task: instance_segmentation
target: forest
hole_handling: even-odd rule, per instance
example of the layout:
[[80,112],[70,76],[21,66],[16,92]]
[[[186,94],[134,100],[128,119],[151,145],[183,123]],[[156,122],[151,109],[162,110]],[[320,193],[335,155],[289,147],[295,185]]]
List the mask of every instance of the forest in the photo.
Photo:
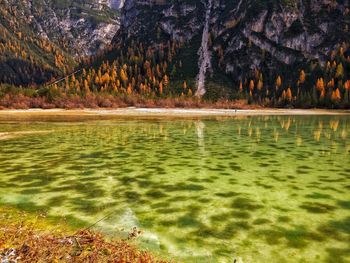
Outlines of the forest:
[[[1,14],[0,33],[0,108],[84,108],[137,106],[142,107],[215,107],[234,108],[257,107],[308,108],[350,108],[349,88],[350,84],[350,41],[342,41],[334,45],[334,49],[328,52],[328,57],[318,60],[308,60],[268,71],[268,67],[252,65],[238,76],[226,73],[224,63],[224,49],[213,47],[212,32],[209,36],[209,49],[213,50],[211,59],[213,67],[207,74],[207,93],[200,98],[195,95],[197,90],[198,62],[197,46],[181,38],[176,40],[164,35],[163,31],[158,27],[154,29],[154,36],[138,38],[118,37],[108,46],[91,56],[75,56],[70,44],[65,40],[52,41],[44,37],[40,37],[20,19],[16,19],[24,11],[15,6],[0,9]],[[246,50],[247,54],[257,52],[254,43],[249,42]],[[263,51],[259,56],[265,59],[265,64],[270,63],[268,53]]]
[[[12,84],[11,78],[7,79],[7,84],[2,84],[0,90],[0,106],[7,108],[45,108],[64,107],[68,108],[83,107],[154,106],[186,107],[191,106],[197,107],[210,104],[222,107],[237,107],[237,105],[254,105],[264,107],[286,107],[307,108],[311,107],[330,108],[348,108],[350,100],[349,92],[350,82],[350,54],[349,43],[342,43],[337,50],[331,52],[328,60],[324,65],[320,63],[311,63],[303,69],[299,69],[287,76],[282,75],[266,76],[266,80],[272,78],[274,81],[265,81],[265,75],[257,68],[251,72],[247,72],[246,76],[228,91],[225,96],[215,99],[209,97],[195,98],[196,82],[192,79],[186,79],[186,75],[180,74],[186,61],[179,59],[179,55],[186,44],[178,41],[170,41],[160,44],[155,47],[145,45],[141,42],[132,41],[128,43],[117,43],[95,56],[84,60],[80,64],[76,74],[71,74],[57,82],[52,75],[45,84],[41,85],[34,84],[26,86],[17,86]],[[40,43],[54,57],[56,68],[61,68],[63,72],[68,72],[65,58],[51,46]],[[0,44],[1,50],[14,49],[24,58],[32,59],[21,46]],[[22,70],[24,75],[31,75],[35,69],[34,61],[31,68]],[[220,60],[220,51],[216,55]],[[289,78],[296,75],[296,79]]]

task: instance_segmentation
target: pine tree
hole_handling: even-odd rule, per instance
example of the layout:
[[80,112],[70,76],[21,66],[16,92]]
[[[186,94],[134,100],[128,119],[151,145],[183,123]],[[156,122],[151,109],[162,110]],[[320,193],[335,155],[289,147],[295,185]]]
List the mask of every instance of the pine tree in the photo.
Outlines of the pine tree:
[[341,99],[341,97],[339,89],[337,88],[336,90],[332,92],[331,99],[332,101],[338,103]]
[[323,88],[320,93],[320,99],[322,102],[325,98],[325,91]]
[[85,78],[84,83],[84,90],[86,94],[90,93],[90,90],[89,85],[87,80]]
[[260,92],[262,90],[263,86],[263,82],[260,78],[257,85],[257,88]]
[[290,102],[292,101],[292,96],[293,98],[291,89],[289,86],[286,93],[286,100]]
[[255,85],[254,80],[250,80],[249,89],[251,94],[253,92]]
[[316,85],[317,89],[320,90],[324,90],[325,86],[323,78],[322,77],[318,79]]
[[240,93],[244,92],[243,91],[243,85],[242,80],[240,80],[239,89]]
[[282,80],[281,76],[278,76],[276,80],[276,90],[280,88],[282,85]]
[[128,95],[132,94],[132,87],[130,82],[127,88],[127,94],[130,94]]
[[167,75],[164,75],[163,82],[165,87],[168,87],[169,83],[169,79]]
[[300,84],[304,84],[306,79],[306,75],[304,70],[301,70],[299,78],[299,82]]
[[159,84],[159,94],[162,95],[163,93],[163,85],[162,80]]
[[344,72],[343,64],[341,63],[337,66],[336,73],[335,77],[341,79],[343,78]]

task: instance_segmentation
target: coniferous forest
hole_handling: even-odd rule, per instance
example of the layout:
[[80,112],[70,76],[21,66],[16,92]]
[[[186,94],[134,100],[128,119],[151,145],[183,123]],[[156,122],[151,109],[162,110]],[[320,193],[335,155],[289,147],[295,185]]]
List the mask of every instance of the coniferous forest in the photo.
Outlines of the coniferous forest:
[[[149,107],[159,106],[178,107],[202,107],[206,106],[230,108],[234,107],[349,108],[350,64],[350,43],[346,38],[348,34],[349,8],[342,4],[327,6],[328,10],[344,17],[340,29],[345,35],[345,39],[339,38],[326,53],[322,59],[310,59],[296,62],[291,65],[277,64],[273,70],[266,66],[274,60],[267,50],[261,49],[259,57],[264,62],[240,69],[240,74],[229,74],[225,68],[225,51],[222,44],[215,43],[213,31],[208,32],[211,67],[206,74],[206,93],[202,97],[197,94],[199,68],[198,63],[199,55],[197,51],[200,44],[200,33],[197,38],[171,37],[155,22],[156,26],[149,31],[147,37],[128,37],[123,31],[123,25],[110,44],[102,47],[93,54],[79,54],[66,39],[51,39],[40,35],[20,19],[15,19],[24,12],[18,5],[7,6],[2,2],[0,30],[0,108],[60,108],[144,106]],[[257,51],[256,43],[248,38],[246,53],[254,55]],[[230,29],[239,22],[230,21],[225,28]],[[240,55],[235,63],[239,64],[245,58]],[[156,5],[150,7],[154,13],[160,7]],[[292,24],[291,30],[298,31],[297,25]]]
[[0,263],[34,262],[145,263],[168,262],[267,263],[343,263],[350,261],[350,0],[0,0]]

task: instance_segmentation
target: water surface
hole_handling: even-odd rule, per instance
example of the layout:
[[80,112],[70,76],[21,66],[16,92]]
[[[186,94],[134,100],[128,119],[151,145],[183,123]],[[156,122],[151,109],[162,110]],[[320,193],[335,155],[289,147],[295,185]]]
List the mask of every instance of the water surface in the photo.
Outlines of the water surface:
[[128,232],[135,226],[144,232],[139,239],[140,245],[183,261],[204,262],[232,262],[234,258],[241,257],[244,262],[350,262],[350,116],[260,116],[222,119],[159,120],[125,120],[70,122],[0,122],[0,134],[9,133],[0,140],[0,204],[13,205],[21,209],[39,212],[45,211],[51,217],[65,217],[69,223],[77,227],[85,227],[108,215],[93,228],[115,237],[126,237]]

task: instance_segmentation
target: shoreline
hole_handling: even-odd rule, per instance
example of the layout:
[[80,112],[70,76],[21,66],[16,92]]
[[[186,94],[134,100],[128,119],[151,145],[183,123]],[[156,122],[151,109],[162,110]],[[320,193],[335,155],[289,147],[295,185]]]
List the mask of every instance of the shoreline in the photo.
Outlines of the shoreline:
[[276,109],[272,108],[260,109],[207,109],[203,108],[201,109],[191,108],[187,109],[181,108],[144,108],[128,107],[130,108],[106,109],[68,109],[70,110],[62,109],[36,109],[16,110],[18,109],[10,110],[0,110],[0,121],[21,118],[32,118],[68,117],[104,118],[133,117],[176,117],[180,118],[203,117],[227,117],[248,116],[285,115],[350,115],[350,110],[339,110],[317,109]]
[[146,249],[141,247],[137,241],[139,233],[131,230],[126,239],[119,237],[109,237],[99,232],[82,227],[75,228],[69,225],[64,217],[55,220],[49,217],[43,212],[31,212],[2,204],[0,208],[0,262],[17,262],[17,260],[28,262],[50,262],[54,259],[67,259],[63,262],[91,262],[92,258],[99,262],[109,262],[111,258],[119,262],[126,258],[133,262],[147,263],[152,262],[166,263],[176,261],[168,260],[168,256],[159,252]]

